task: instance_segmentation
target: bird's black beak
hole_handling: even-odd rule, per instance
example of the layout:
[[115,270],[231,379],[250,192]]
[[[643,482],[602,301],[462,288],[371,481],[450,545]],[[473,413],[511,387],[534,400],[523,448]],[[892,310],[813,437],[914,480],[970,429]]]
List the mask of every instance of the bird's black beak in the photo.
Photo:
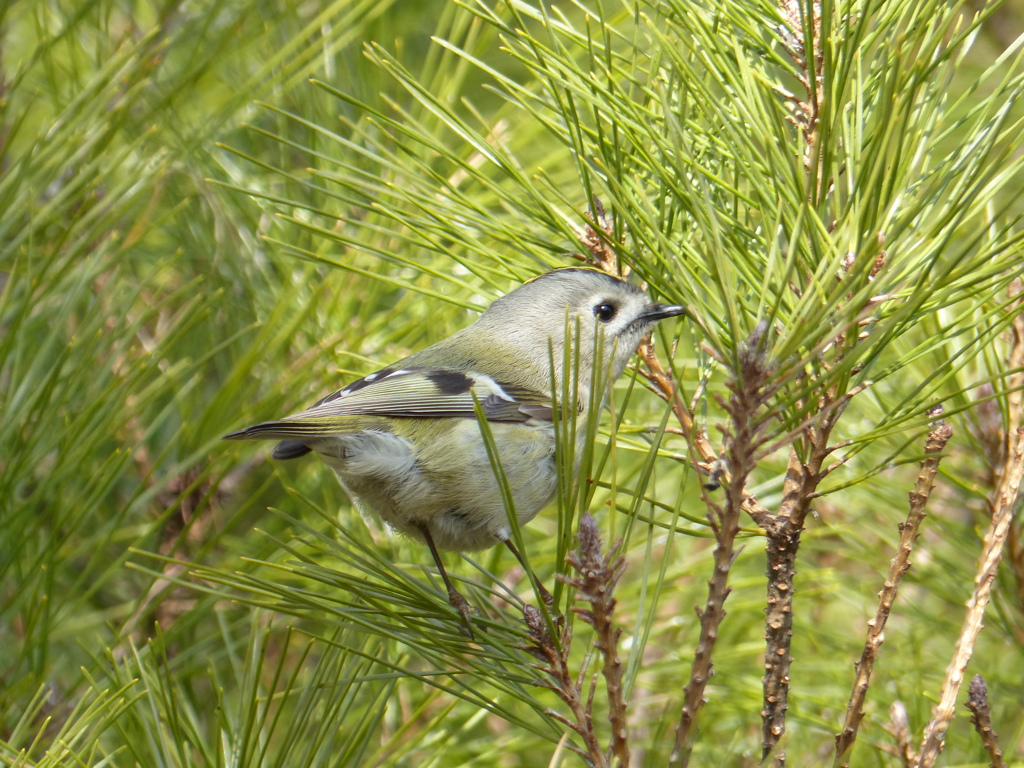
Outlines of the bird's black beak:
[[646,322],[654,322],[671,317],[675,317],[683,314],[687,312],[687,307],[682,305],[666,305],[655,303],[647,307],[640,317],[640,319]]

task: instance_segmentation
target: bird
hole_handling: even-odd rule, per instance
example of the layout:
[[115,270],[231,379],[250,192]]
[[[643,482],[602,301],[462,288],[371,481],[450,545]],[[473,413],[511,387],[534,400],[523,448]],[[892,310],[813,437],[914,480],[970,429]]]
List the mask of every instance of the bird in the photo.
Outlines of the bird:
[[578,412],[577,448],[582,448],[590,403],[591,391],[595,368],[602,367],[605,382],[617,379],[657,321],[685,314],[685,306],[653,302],[639,286],[593,267],[567,267],[541,274],[494,301],[473,324],[438,342],[332,392],[301,412],[225,434],[224,440],[280,440],[271,456],[288,461],[315,452],[333,471],[361,511],[379,516],[392,530],[426,544],[444,582],[450,605],[459,612],[472,638],[471,607],[453,585],[443,565],[440,551],[472,552],[504,544],[522,564],[523,558],[512,542],[508,513],[478,420],[477,407],[486,419],[520,526],[530,521],[553,499],[557,489],[555,398],[565,390],[567,374]]

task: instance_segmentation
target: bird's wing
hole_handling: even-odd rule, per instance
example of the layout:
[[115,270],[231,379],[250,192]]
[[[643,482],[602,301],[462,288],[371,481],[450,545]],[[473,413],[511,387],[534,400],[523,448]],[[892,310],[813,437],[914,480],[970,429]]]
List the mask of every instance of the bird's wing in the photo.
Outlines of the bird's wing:
[[533,419],[551,421],[553,408],[547,395],[528,389],[500,383],[485,375],[443,368],[412,367],[408,368],[387,368],[369,375],[322,399],[308,409],[281,420],[260,424],[226,435],[224,439],[307,438],[346,431],[351,417],[430,418],[475,417],[474,394],[479,402],[484,415],[489,421],[524,422]]

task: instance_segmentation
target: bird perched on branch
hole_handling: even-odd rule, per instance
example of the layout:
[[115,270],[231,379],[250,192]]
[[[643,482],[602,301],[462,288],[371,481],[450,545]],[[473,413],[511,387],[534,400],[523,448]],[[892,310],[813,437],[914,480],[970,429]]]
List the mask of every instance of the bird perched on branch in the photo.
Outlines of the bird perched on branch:
[[[684,313],[685,307],[652,302],[639,287],[594,268],[566,268],[543,274],[493,302],[475,323],[451,336],[328,395],[303,412],[227,434],[225,440],[278,439],[273,458],[294,459],[316,451],[365,511],[376,514],[394,529],[428,545],[445,583],[450,601],[469,626],[470,606],[453,586],[441,562],[439,550],[475,551],[503,543],[522,561],[512,542],[508,516],[474,403],[488,424],[519,523],[525,524],[553,499],[557,486],[552,382],[556,397],[567,391],[583,413],[589,405],[592,382],[613,380],[621,374],[640,343],[657,321]],[[580,448],[585,435],[582,427],[576,437]],[[567,339],[573,348],[565,355]]]

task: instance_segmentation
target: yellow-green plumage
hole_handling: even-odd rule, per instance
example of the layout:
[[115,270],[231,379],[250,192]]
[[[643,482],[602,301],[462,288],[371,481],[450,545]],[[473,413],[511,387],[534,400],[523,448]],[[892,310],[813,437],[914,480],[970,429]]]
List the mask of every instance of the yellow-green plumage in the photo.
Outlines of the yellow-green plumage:
[[[446,419],[396,421],[389,431],[373,430],[342,438],[327,438],[321,443],[311,443],[365,510],[373,512],[399,532],[421,540],[426,529],[439,549],[467,551],[483,549],[509,539],[510,533],[502,496],[475,419]],[[557,488],[552,424],[494,423],[490,427],[516,506],[519,523],[526,524],[551,500]],[[459,453],[459,461],[452,461],[453,453]]]
[[577,403],[587,405],[596,352],[610,379],[619,376],[645,334],[657,320],[683,313],[683,307],[653,304],[638,287],[593,269],[565,269],[542,275],[494,302],[477,322],[450,337],[335,392],[303,412],[226,435],[228,439],[280,439],[276,458],[293,458],[314,450],[334,471],[365,512],[377,514],[395,530],[446,550],[479,550],[509,539],[507,516],[474,410],[474,395],[489,423],[520,523],[529,522],[552,498],[556,489],[555,441],[551,410],[551,381],[562,391],[562,364],[567,326],[574,339],[574,386]]

